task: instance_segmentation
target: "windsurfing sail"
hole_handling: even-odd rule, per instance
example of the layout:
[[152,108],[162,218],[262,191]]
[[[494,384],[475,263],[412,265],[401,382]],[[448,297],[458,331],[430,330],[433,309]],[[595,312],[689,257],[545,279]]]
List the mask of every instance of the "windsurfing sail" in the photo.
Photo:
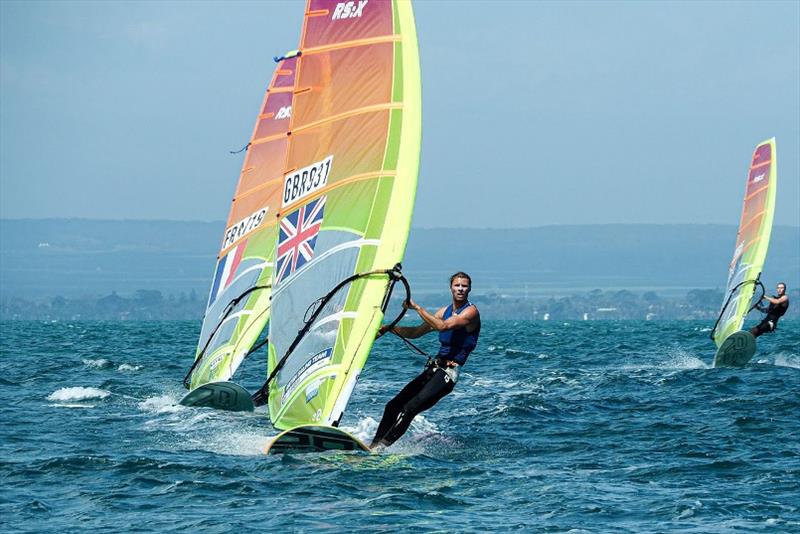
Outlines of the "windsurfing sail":
[[303,424],[337,425],[365,363],[382,320],[387,293],[397,279],[395,266],[403,257],[410,226],[417,181],[421,135],[421,93],[418,51],[412,6],[408,0],[360,0],[354,1],[308,0],[296,65],[286,164],[280,185],[280,206],[269,221],[277,226],[268,358],[268,381],[256,397],[259,404],[267,397],[271,422],[280,430]]
[[276,219],[281,209],[282,197],[279,189],[282,184],[288,151],[289,129],[294,93],[297,56],[291,53],[279,59],[262,103],[247,150],[220,247],[194,362],[183,383],[192,390],[209,382],[226,381],[231,377],[257,341],[269,320],[271,287],[277,237]]
[[711,336],[719,348],[729,335],[741,329],[745,317],[751,309],[751,300],[760,281],[760,277],[767,254],[773,221],[776,195],[777,169],[775,138],[771,138],[759,144],[754,151],[747,179],[742,214],[736,241],[736,246],[730,266],[726,291],[720,314]]

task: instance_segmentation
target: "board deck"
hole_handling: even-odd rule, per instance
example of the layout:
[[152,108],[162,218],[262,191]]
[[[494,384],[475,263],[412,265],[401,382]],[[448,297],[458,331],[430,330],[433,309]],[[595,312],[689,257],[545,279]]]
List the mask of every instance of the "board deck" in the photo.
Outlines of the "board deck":
[[254,411],[254,405],[249,392],[241,386],[232,382],[211,382],[198,387],[187,394],[180,402],[181,405],[195,407],[209,407],[222,410],[231,411]]
[[747,364],[756,352],[756,342],[754,337],[750,332],[744,331],[738,331],[733,333],[725,339],[715,355],[713,367],[741,367]]
[[369,452],[369,447],[356,437],[343,430],[334,427],[318,425],[302,425],[283,432],[277,436],[265,450],[265,454],[279,454],[289,452],[322,452],[332,450]]

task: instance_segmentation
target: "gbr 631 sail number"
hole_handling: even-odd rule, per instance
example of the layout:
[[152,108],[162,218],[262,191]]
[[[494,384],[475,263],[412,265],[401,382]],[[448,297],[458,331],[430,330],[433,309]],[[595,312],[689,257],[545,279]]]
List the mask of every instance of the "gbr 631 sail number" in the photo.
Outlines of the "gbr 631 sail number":
[[298,170],[286,174],[284,178],[284,185],[282,201],[282,207],[289,205],[310,195],[314,192],[324,187],[327,183],[330,172],[333,156],[331,154],[323,160]]

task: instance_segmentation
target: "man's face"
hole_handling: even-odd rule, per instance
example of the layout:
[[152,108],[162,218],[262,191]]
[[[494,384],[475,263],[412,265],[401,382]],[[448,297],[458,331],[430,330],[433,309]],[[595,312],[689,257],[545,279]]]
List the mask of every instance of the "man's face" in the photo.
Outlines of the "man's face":
[[782,296],[785,292],[785,285],[783,284],[778,284],[776,287],[776,289],[778,296]]
[[460,277],[458,277],[452,280],[451,287],[451,292],[453,296],[456,300],[465,300],[470,292],[470,283],[468,279]]

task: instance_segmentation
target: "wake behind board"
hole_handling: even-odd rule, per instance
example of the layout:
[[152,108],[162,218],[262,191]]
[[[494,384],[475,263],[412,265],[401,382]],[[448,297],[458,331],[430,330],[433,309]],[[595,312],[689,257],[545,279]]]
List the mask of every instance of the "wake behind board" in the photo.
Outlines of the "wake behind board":
[[317,425],[302,425],[282,432],[275,438],[265,451],[266,454],[280,454],[290,452],[322,452],[332,450],[369,452],[369,447],[357,438],[339,428]]
[[198,387],[188,393],[180,402],[181,405],[195,407],[209,407],[222,410],[231,411],[254,411],[254,405],[249,392],[241,386],[232,382],[211,382]]
[[733,333],[725,339],[715,355],[713,367],[741,367],[747,364],[756,352],[756,342],[754,337],[750,332],[744,331],[738,331]]

